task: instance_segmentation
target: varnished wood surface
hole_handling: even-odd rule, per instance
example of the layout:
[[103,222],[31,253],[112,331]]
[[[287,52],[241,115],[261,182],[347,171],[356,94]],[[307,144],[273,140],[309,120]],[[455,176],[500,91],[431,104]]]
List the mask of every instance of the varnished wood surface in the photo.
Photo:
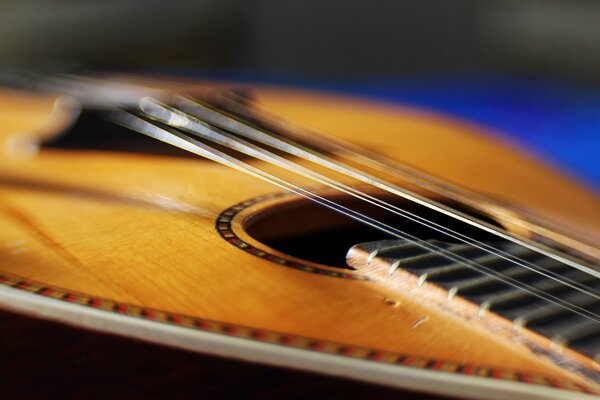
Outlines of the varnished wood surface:
[[[267,330],[462,363],[490,366],[578,380],[574,375],[508,341],[468,325],[423,303],[416,292],[400,296],[372,283],[329,278],[285,268],[236,249],[217,235],[214,226],[217,215],[224,209],[243,200],[275,191],[273,187],[207,161],[88,151],[45,150],[35,157],[4,157],[0,162],[0,271],[50,285],[134,305]],[[561,224],[593,244],[599,242],[600,206],[594,194],[562,175],[467,125],[417,111],[323,95],[266,88],[256,92],[261,102],[276,111],[470,189],[539,214]],[[0,127],[0,135],[6,139],[13,133],[46,131],[45,118],[37,117],[21,125],[22,118],[14,118]],[[11,114],[11,107],[27,108],[27,102],[13,102],[14,94],[2,91],[0,113]],[[234,226],[245,240],[265,248],[243,233],[242,220],[269,203],[252,207],[235,220]],[[52,102],[35,103],[39,117],[52,108]],[[426,317],[427,323],[414,324]],[[397,300],[391,308],[389,298]]]

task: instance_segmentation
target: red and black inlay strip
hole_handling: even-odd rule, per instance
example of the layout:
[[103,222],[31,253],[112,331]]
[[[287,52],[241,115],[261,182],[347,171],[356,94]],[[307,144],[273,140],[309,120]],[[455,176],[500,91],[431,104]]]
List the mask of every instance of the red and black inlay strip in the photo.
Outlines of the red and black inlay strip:
[[256,247],[242,240],[235,232],[232,226],[233,219],[242,211],[258,203],[287,195],[287,193],[275,193],[259,197],[252,198],[237,204],[227,209],[220,213],[216,221],[216,229],[220,236],[233,245],[242,250],[257,257],[276,263],[282,266],[310,273],[336,278],[369,281],[369,278],[361,275],[327,269],[314,265],[309,265],[291,260],[272,254],[265,250]]
[[110,300],[47,286],[23,278],[0,274],[0,284],[46,297],[96,309],[192,329],[218,334],[300,349],[389,364],[395,364],[409,367],[497,379],[515,381],[564,389],[587,393],[596,393],[592,389],[569,380],[547,377],[534,373],[524,373],[487,367],[464,365],[447,361],[435,360],[422,357],[353,346],[316,339],[263,330],[166,312],[128,304],[118,303]]

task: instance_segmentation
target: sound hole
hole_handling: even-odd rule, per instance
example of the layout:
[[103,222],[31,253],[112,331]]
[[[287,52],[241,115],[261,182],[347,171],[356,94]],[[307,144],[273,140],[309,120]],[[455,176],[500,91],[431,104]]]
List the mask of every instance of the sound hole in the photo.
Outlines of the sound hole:
[[[365,242],[390,239],[394,237],[308,200],[304,199],[283,203],[258,212],[247,219],[244,228],[249,235],[260,242],[283,253],[305,260],[339,268],[349,269],[345,261],[346,254],[349,248],[356,244]],[[418,223],[390,213],[382,209],[355,199],[338,197],[330,199],[345,206],[423,240],[438,240],[448,242],[457,242],[450,237]],[[395,200],[388,198],[385,201],[412,213],[476,240],[485,241],[493,241],[498,239],[496,236],[412,202]],[[461,211],[474,216],[496,226],[501,227],[496,222],[471,210],[460,209]],[[455,208],[460,208],[455,205],[448,204]]]

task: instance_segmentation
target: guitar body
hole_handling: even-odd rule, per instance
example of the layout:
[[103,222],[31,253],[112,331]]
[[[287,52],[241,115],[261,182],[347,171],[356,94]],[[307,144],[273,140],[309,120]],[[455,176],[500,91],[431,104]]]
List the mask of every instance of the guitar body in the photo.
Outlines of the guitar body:
[[[554,361],[548,353],[532,351],[528,346],[469,323],[426,302],[417,289],[400,293],[365,278],[361,273],[292,256],[260,239],[319,229],[319,224],[301,213],[308,201],[208,160],[110,151],[45,148],[33,155],[19,146],[19,140],[57,136],[73,122],[73,112],[56,106],[54,97],[5,89],[0,92],[0,138],[9,150],[0,160],[0,303],[4,309],[89,329],[205,354],[303,370],[409,389],[454,396],[502,397],[508,393],[534,397],[559,397],[600,390],[598,382]],[[592,247],[600,246],[600,203],[593,193],[529,155],[472,125],[417,110],[324,94],[268,87],[251,87],[261,105],[290,118],[494,200],[514,222],[496,221],[507,229],[528,236],[518,221],[522,215],[534,215]],[[590,374],[599,374],[598,364],[573,355]],[[327,252],[327,243],[314,253]],[[172,86],[191,87],[187,82]]]

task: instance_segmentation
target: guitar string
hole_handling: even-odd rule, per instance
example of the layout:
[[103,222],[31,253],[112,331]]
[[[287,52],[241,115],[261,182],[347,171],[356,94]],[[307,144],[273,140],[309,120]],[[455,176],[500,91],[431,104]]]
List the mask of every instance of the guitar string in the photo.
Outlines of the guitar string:
[[[512,262],[532,271],[591,296],[600,299],[598,293],[593,293],[594,289],[580,283],[561,276],[555,273],[521,259],[517,259],[509,253],[497,251],[492,247],[482,242],[472,240],[464,235],[402,209],[348,186],[332,180],[327,177],[310,170],[232,135],[204,123],[164,104],[151,99],[145,99],[141,101],[141,109],[150,117],[171,126],[174,126],[187,132],[235,149],[246,154],[289,170],[362,200],[432,229],[436,231]],[[540,268],[546,272],[539,271]],[[251,139],[259,139],[255,137]]]
[[[275,129],[270,129],[271,132],[286,132],[279,137],[287,137],[308,143],[324,152],[332,153],[345,157],[363,165],[410,180],[410,182],[437,194],[447,196],[447,192],[455,193],[463,191],[433,177],[400,164],[394,163],[378,154],[359,147],[338,138],[330,137],[326,138],[310,129],[288,119],[278,116],[259,103],[243,97],[230,90],[214,90],[214,93],[209,93],[209,97],[219,104],[220,111],[228,111],[230,116],[237,114],[243,116],[248,120],[255,120],[261,125],[267,125]],[[480,195],[468,193],[468,197],[481,197]]]
[[[477,201],[490,202],[481,195],[468,192],[461,188],[446,183],[422,172],[396,162],[379,154],[363,149],[337,138],[324,138],[318,133],[295,122],[277,115],[260,104],[243,98],[230,90],[200,87],[203,96],[225,102],[229,107],[234,106],[237,112],[252,118],[256,118],[256,113],[260,113],[260,119],[285,131],[287,135],[315,144],[325,150],[334,152],[346,158],[390,174],[398,176],[426,189],[445,196],[456,194],[462,197],[448,196],[462,203],[477,208]],[[91,105],[97,108],[106,108],[108,102],[111,106],[136,104],[138,99],[144,96],[155,96],[168,97],[169,92],[146,83],[132,83],[128,80],[112,82],[104,78],[67,74],[39,75],[41,74],[10,74],[5,80],[16,80],[22,84],[27,83],[34,88],[45,90],[66,92],[84,100],[87,106]],[[573,246],[585,246],[588,252],[596,250],[576,240],[558,234],[561,240],[566,241]],[[247,104],[252,102],[252,110]],[[547,230],[538,225],[537,228]],[[458,212],[449,208],[453,213]]]
[[[289,141],[274,133],[268,133],[238,121],[226,115],[222,114],[192,100],[179,98],[176,104],[188,113],[192,110],[191,114],[214,125],[288,153],[305,159],[386,191],[393,194],[401,196],[422,205],[429,204],[431,209],[453,217],[481,229],[485,223],[485,230],[491,233],[545,255],[599,278],[600,272],[569,259],[564,255],[556,254],[551,248],[541,248],[539,244],[515,237],[505,232],[500,231],[495,227],[482,221],[472,221],[470,216],[463,214],[444,205],[423,197],[415,193],[391,184],[378,178],[314,151],[299,144]],[[420,216],[413,215],[416,219]],[[443,212],[438,208],[444,208]]]
[[[187,99],[181,99],[175,103],[189,114],[216,126],[283,151],[327,167],[341,173],[346,172],[350,167],[325,156],[273,133],[267,133],[258,129],[231,118],[231,116],[223,114],[193,100]],[[517,257],[509,253],[494,248],[482,242],[473,241],[469,243],[481,247],[487,251],[525,267],[525,263],[531,268],[536,269],[540,267],[526,260]],[[392,208],[398,212],[407,214],[414,218],[419,219],[421,223],[434,225],[438,229],[448,230],[440,225],[376,198],[385,208]],[[560,276],[561,281],[565,279],[574,285],[583,287],[590,291],[595,292],[593,288]],[[461,237],[463,241],[471,239],[455,231],[450,231],[452,238]],[[361,172],[352,169],[353,177]],[[560,277],[551,271],[545,270],[552,276]],[[539,253],[536,246],[535,251]]]
[[596,323],[600,322],[599,316],[587,310],[509,277],[503,277],[495,271],[447,250],[422,240],[334,202],[250,165],[233,157],[229,156],[186,135],[176,130],[161,128],[133,115],[126,113],[118,113],[110,118],[115,122],[146,135],[228,166],[256,177],[314,201],[331,209],[397,238],[403,239],[429,251],[433,251],[455,262],[460,263],[501,281],[509,285],[525,291],[537,297],[591,320]]
[[536,250],[538,249],[533,249]]
[[[281,138],[287,137],[307,143],[323,152],[335,154],[345,159],[404,180],[429,191],[486,213],[490,211],[486,208],[480,204],[495,204],[498,200],[491,200],[480,193],[475,193],[448,183],[409,166],[405,164],[401,164],[380,154],[359,147],[336,137],[325,137],[315,129],[307,127],[293,120],[280,116],[260,103],[229,90],[221,89],[206,89],[204,96],[209,104],[217,103],[217,109],[233,118],[256,122],[261,127],[267,126],[267,131],[273,133],[278,132]],[[577,232],[571,228],[555,221],[551,221],[539,215],[529,215],[534,221],[535,228],[541,232],[550,232],[561,241],[575,247],[580,246],[585,247],[587,251],[599,256],[600,251],[578,240],[557,233],[556,228],[576,236]],[[525,210],[518,211],[523,214]],[[549,225],[555,229],[548,228]]]
[[[186,125],[187,116],[175,110],[172,112],[162,106],[157,102],[153,100],[142,100],[141,104],[144,111],[152,118],[168,125],[173,126],[204,138],[237,151],[299,174],[320,183],[324,183],[328,186],[345,193],[350,194],[364,201],[370,201],[364,197],[360,196],[361,192],[348,192],[349,187],[339,184],[337,186],[329,181],[307,169],[255,146],[219,130],[209,125],[203,124],[197,126],[195,130]],[[560,279],[552,279],[562,285],[569,286],[574,289],[593,297],[598,298],[598,296],[576,287],[572,285],[565,284],[564,280]],[[168,115],[160,115],[161,111],[166,112]],[[371,202],[369,203],[377,205],[376,203]],[[574,307],[581,308],[573,304]]]
[[[324,159],[323,155],[318,155],[312,162],[323,161],[328,163],[327,168],[343,169],[346,175],[350,171],[355,179],[363,180],[368,179],[371,185],[376,184],[385,186],[384,190],[435,210],[507,239],[508,235],[511,241],[519,240],[521,245],[555,259],[559,257],[558,261],[600,278],[600,273],[569,258],[565,255],[558,255],[554,250],[540,244],[529,241],[524,238],[517,238],[499,230],[493,226],[440,203],[380,180],[361,171],[353,169],[337,161]],[[107,87],[104,79],[81,76],[67,75],[55,75],[51,76],[35,76],[35,81],[44,83],[55,89],[59,87],[67,88],[79,97],[83,96],[97,106],[101,103],[123,104],[123,96],[127,99],[126,104],[131,104],[133,99],[151,91],[158,93],[164,91],[145,85],[118,82]],[[338,153],[360,158],[363,164],[374,164],[384,169],[387,173],[396,172],[418,181],[419,185],[435,192],[443,194],[436,185],[446,191],[458,193],[461,189],[447,185],[435,178],[403,166],[377,154],[364,150],[338,139],[330,138],[325,140],[317,134],[308,132],[302,129],[295,129],[294,134],[306,140],[307,136],[311,142],[318,142],[319,146],[329,148]],[[231,100],[240,105],[240,98],[235,94],[226,90],[203,87],[202,92],[206,95]],[[279,125],[278,119],[261,107],[263,117],[268,116],[271,121]],[[505,253],[503,258],[516,259],[513,255]],[[520,259],[520,263],[527,263],[534,268],[538,268],[533,264]],[[306,147],[299,150],[306,155]],[[241,123],[237,128],[248,126]],[[231,119],[229,123],[237,121]]]

